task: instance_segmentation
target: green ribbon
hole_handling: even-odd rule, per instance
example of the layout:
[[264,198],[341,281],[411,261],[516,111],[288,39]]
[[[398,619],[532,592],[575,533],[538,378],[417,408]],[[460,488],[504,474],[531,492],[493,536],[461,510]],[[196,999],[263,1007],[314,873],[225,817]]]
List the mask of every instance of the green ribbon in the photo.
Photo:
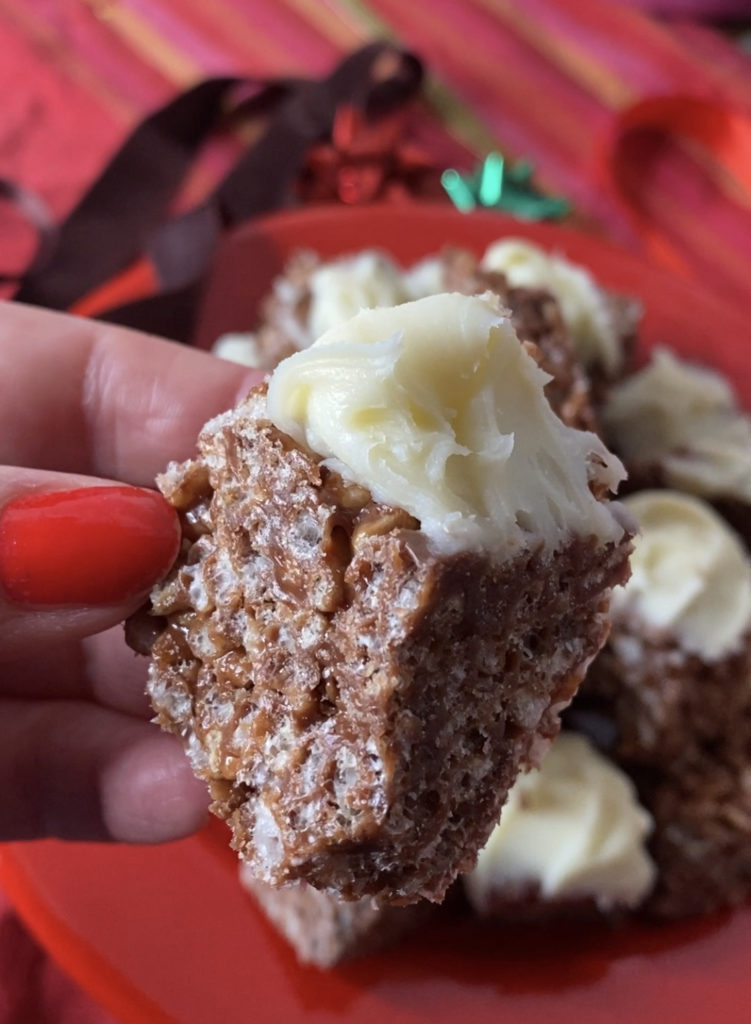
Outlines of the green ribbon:
[[528,161],[519,161],[511,166],[498,151],[490,153],[474,172],[464,175],[451,167],[443,172],[441,179],[443,187],[456,207],[467,212],[478,208],[502,210],[526,220],[554,219],[563,217],[570,212],[571,205],[565,198],[546,195],[537,188],[533,181],[533,165]]

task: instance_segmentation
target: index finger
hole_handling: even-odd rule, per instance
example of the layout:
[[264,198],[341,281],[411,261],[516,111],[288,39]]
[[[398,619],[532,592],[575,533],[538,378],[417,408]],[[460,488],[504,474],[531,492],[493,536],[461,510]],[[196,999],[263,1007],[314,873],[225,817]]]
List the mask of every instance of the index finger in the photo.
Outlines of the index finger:
[[147,487],[170,460],[183,460],[192,454],[199,429],[209,418],[233,404],[263,377],[259,371],[251,371],[197,350],[117,326],[46,311],[11,302],[0,302],[0,380],[3,386],[3,400],[0,404],[0,463],[105,477]]

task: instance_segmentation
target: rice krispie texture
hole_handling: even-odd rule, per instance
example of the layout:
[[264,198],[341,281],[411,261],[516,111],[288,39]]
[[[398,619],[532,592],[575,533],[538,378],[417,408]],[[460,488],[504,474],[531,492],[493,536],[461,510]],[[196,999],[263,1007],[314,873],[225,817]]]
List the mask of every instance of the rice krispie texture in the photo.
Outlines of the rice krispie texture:
[[437,555],[406,511],[374,502],[366,489],[348,483],[275,427],[267,418],[263,388],[203,429],[197,458],[167,471],[159,485],[182,517],[184,549],[172,573],[152,594],[152,613],[159,620],[148,689],[160,724],[183,738],[196,773],[210,783],[214,811],[232,825],[235,847],[261,881],[277,884],[299,879],[352,900],[371,895],[385,901],[440,900],[458,872],[469,869],[500,813],[508,789],[522,766],[534,763],[559,728],[559,711],[569,702],[608,631],[609,589],[628,575],[629,536],[606,545],[592,537],[573,536],[556,552],[532,546],[509,558],[468,551]]
[[684,651],[675,639],[650,633],[642,621],[617,616],[608,644],[591,668],[569,720],[572,727],[586,729],[635,781],[641,802],[650,811],[655,823],[650,849],[659,869],[655,889],[643,909],[661,918],[676,918],[741,903],[751,894],[751,634],[745,638],[743,649],[711,665]]
[[[592,666],[570,715],[571,724],[589,730],[635,781],[641,801],[655,819],[650,847],[658,868],[658,881],[643,910],[664,919],[705,912],[744,901],[751,893],[751,566],[738,540],[706,503],[671,491],[653,491],[634,495],[629,504],[647,516],[634,558],[634,577],[612,609],[613,627],[607,644]],[[693,520],[702,528],[679,544],[682,527]],[[651,545],[645,556],[640,555],[640,545]]]

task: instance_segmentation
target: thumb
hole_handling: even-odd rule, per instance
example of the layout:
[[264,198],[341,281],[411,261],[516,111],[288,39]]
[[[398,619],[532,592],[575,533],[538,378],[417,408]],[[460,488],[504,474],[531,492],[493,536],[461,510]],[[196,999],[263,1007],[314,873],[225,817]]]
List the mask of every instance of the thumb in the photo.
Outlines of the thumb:
[[49,642],[94,634],[112,626],[136,609],[152,586],[170,568],[179,548],[179,528],[175,512],[158,492],[71,475],[0,466],[0,661]]

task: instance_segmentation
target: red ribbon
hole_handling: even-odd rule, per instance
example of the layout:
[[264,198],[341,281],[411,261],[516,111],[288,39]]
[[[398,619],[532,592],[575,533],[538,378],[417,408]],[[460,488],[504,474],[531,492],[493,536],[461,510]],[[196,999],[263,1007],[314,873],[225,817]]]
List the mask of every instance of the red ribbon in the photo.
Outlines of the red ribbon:
[[[706,209],[693,207],[687,202],[683,210],[668,217],[668,208],[680,202],[681,196],[655,180],[658,164],[670,161],[670,145],[679,144],[693,160],[695,175],[701,175],[715,192],[714,199],[738,207],[738,216],[751,215],[751,116],[717,99],[680,95],[670,95],[646,98],[626,108],[617,118],[605,149],[602,169],[606,185],[634,222],[650,254],[684,273],[692,264],[691,253],[682,249],[676,235],[683,235],[687,239],[694,233],[698,219],[706,216]],[[705,225],[706,253],[722,250],[723,264],[718,263],[718,284],[738,298],[751,298],[751,283],[747,269],[751,254],[751,233],[740,232],[734,240],[709,221]],[[734,276],[732,253],[737,252]],[[665,204],[665,217],[661,217],[661,203]],[[686,187],[684,195],[694,194]],[[668,220],[674,230],[668,230]]]

